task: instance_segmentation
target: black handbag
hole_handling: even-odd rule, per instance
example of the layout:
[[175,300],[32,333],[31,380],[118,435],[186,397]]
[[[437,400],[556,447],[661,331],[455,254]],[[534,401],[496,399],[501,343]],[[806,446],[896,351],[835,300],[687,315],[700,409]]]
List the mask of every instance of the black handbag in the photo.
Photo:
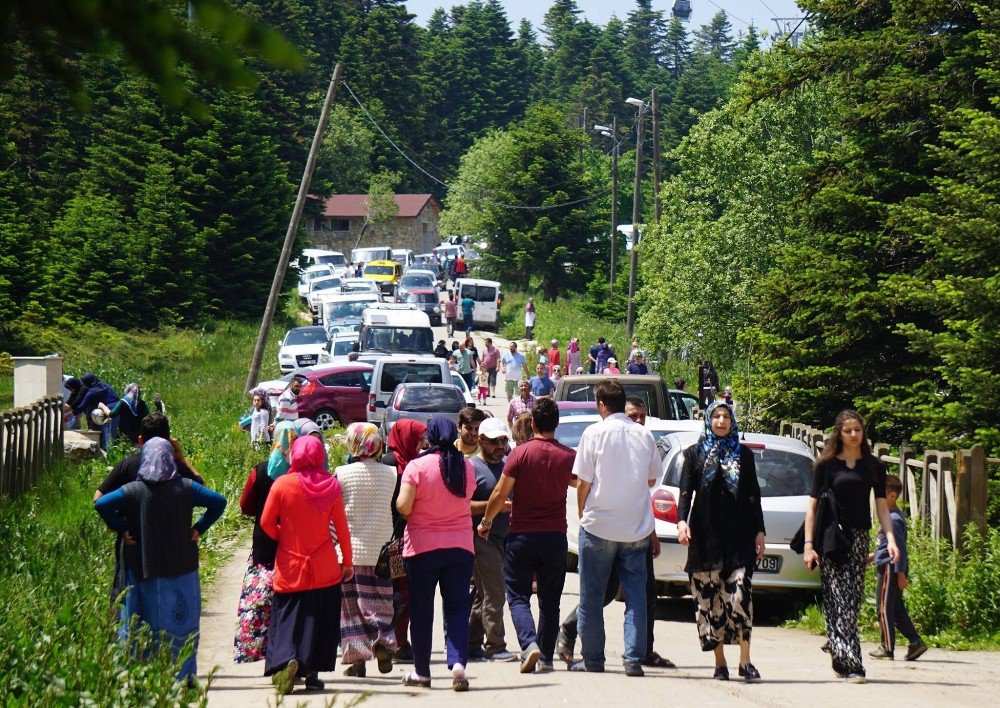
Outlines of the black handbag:
[[[821,556],[835,562],[843,562],[851,545],[850,536],[841,524],[836,499],[829,485],[829,471],[828,466],[825,473],[824,485],[817,500],[817,511],[814,521],[813,548]],[[805,520],[790,541],[790,548],[797,553],[803,554],[805,547]]]
[[384,543],[380,551],[374,570],[375,575],[382,579],[395,579],[405,576],[405,568],[402,556],[403,541],[402,536],[402,517],[394,525],[392,537]]

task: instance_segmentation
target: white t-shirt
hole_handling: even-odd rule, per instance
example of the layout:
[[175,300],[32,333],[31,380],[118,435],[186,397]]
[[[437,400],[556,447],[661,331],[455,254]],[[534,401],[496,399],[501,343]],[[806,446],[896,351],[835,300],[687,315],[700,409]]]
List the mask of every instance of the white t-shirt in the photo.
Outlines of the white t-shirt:
[[522,371],[526,364],[526,359],[520,352],[513,354],[509,351],[502,355],[501,362],[504,367],[504,378],[508,381],[519,381],[522,377]]
[[616,413],[587,428],[581,437],[573,470],[580,480],[592,485],[585,503],[581,525],[587,532],[605,540],[621,542],[635,542],[650,535],[655,528],[648,482],[662,477],[661,465],[653,436],[646,428],[632,422],[622,413]]
[[525,326],[533,327],[535,323],[535,318],[536,314],[534,310],[525,312]]

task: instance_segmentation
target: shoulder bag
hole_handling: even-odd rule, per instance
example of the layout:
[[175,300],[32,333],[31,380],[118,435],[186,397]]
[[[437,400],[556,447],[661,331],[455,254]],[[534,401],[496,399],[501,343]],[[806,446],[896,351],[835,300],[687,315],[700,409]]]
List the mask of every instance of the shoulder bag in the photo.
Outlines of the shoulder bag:
[[402,554],[403,548],[402,528],[403,520],[401,516],[394,526],[392,537],[381,548],[374,570],[375,575],[382,579],[398,579],[406,576],[405,566]]
[[[814,521],[813,548],[821,556],[835,562],[843,562],[851,543],[849,535],[840,522],[837,502],[829,482],[829,469],[826,465],[823,487],[817,500],[817,509]],[[805,541],[805,521],[793,537],[789,545],[792,550],[800,554],[804,553]]]

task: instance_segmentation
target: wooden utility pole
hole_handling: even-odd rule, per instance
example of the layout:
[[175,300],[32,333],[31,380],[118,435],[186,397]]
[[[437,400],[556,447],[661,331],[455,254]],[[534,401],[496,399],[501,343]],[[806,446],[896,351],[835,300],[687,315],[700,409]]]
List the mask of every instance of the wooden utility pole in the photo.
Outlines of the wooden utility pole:
[[615,115],[612,122],[613,160],[612,189],[611,218],[611,241],[610,264],[610,276],[609,287],[612,296],[615,289],[618,234],[618,170],[620,149],[617,130],[617,118]]
[[256,383],[281,289],[310,185],[319,149],[328,119],[330,108],[339,86],[343,66],[337,62],[330,82],[308,157],[278,263],[275,272],[253,355],[244,391],[245,396]]
[[637,112],[637,137],[634,181],[630,270],[627,321],[627,333],[630,341],[633,335],[635,315],[634,302],[637,274],[638,244],[639,237],[638,226],[640,197],[642,153],[644,138],[644,114],[645,104],[641,104]]
[[655,86],[652,90],[651,102],[652,118],[653,142],[653,184],[655,216],[655,222],[658,226],[660,222],[662,213],[662,207],[660,191],[660,158],[659,107],[657,93]]

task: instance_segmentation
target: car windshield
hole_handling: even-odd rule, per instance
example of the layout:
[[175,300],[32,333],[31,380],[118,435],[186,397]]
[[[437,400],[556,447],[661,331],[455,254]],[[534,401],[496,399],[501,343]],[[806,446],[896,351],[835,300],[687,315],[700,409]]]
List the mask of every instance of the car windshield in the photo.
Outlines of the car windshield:
[[436,296],[432,293],[409,293],[406,297],[406,302],[415,304],[430,303],[435,303],[438,301]]
[[333,254],[331,255],[324,255],[317,258],[317,262],[325,265],[342,266],[346,264],[346,257],[341,254]]
[[336,356],[346,356],[351,352],[356,340],[339,340],[334,342],[333,349],[333,354]]
[[468,297],[477,302],[486,302],[491,303],[496,301],[497,297],[497,290],[495,286],[479,285],[464,285],[461,289],[461,297]]
[[[672,418],[673,416],[665,416],[660,413],[655,392],[651,384],[631,384],[626,382],[628,377],[622,376],[617,379],[621,383],[627,397],[637,396],[647,402],[647,415],[659,418]],[[595,401],[595,382],[581,382],[569,384],[563,400],[579,402]]]
[[336,278],[329,278],[331,279],[318,281],[312,287],[313,292],[322,290],[339,289],[341,284],[340,280]]
[[360,322],[365,309],[370,306],[375,300],[333,302],[325,304],[324,315],[324,321],[328,323],[343,320],[354,320]]
[[385,265],[376,265],[374,266],[369,266],[365,267],[364,272],[365,275],[393,275],[395,269],[393,266]]
[[[796,452],[766,448],[762,449],[750,447],[754,457],[762,498],[775,497],[806,496],[811,491],[813,462],[808,455]],[[670,486],[679,487],[684,458],[683,454],[678,453],[671,457],[664,475],[663,483]]]
[[576,449],[579,445],[582,434],[589,426],[593,425],[595,421],[580,421],[569,420],[565,421],[561,421],[557,427],[555,433],[556,439],[561,443],[571,448]]
[[435,387],[425,387],[415,386],[406,388],[399,394],[398,409],[411,412],[426,413],[457,413],[465,407],[465,401],[461,394],[453,388]]
[[284,345],[296,345],[325,344],[328,340],[328,335],[322,328],[312,329],[292,330],[287,333],[284,341]]
[[421,287],[419,286],[433,287],[434,283],[433,279],[429,276],[419,275],[406,275],[400,280],[400,285],[406,287]]
[[312,271],[304,273],[300,276],[300,281],[303,283],[308,283],[313,280],[320,277],[326,277],[332,275],[328,269],[324,269],[322,270]]
[[369,326],[365,329],[362,350],[375,350],[409,352],[415,353],[420,352],[432,353],[434,345],[433,338],[433,331],[429,328],[402,328]]

